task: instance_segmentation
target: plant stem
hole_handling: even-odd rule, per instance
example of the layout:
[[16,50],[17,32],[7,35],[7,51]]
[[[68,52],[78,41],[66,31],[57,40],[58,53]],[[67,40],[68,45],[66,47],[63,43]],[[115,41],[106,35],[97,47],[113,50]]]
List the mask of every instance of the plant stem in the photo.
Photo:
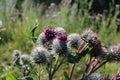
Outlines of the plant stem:
[[71,73],[69,77],[70,80],[71,80],[73,73],[74,69],[76,64],[73,64],[72,66]]
[[49,73],[49,80],[52,80],[51,76],[52,72],[52,67],[53,63],[52,65],[52,59],[51,61],[48,73]]
[[108,62],[107,60],[105,61],[99,65],[99,66],[94,69],[93,68],[93,72],[92,70],[91,73],[95,72],[97,70],[101,67]]
[[[57,70],[60,68],[61,65],[63,64],[65,57],[62,58],[59,64],[58,64],[58,61],[56,63],[53,69],[53,71],[51,72],[51,75],[49,76],[49,80],[52,80],[53,77]],[[58,64],[58,65],[57,65]]]
[[40,80],[40,65],[38,65],[38,79]]

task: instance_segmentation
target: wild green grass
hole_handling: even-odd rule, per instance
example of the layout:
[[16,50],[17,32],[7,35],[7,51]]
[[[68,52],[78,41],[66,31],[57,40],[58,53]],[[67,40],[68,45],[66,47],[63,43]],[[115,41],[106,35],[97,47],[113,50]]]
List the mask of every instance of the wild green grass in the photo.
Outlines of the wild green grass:
[[[87,28],[92,28],[98,35],[102,43],[106,45],[107,47],[113,44],[119,43],[120,41],[120,32],[116,32],[117,24],[116,19],[116,15],[115,17],[107,16],[107,19],[105,15],[99,17],[97,16],[92,16],[92,18],[90,18],[90,17],[86,10],[86,8],[84,5],[79,11],[81,12],[77,13],[80,15],[76,15],[76,11],[77,4],[74,4],[72,8],[68,8],[70,7],[68,6],[61,5],[59,9],[55,9],[56,11],[49,10],[57,14],[58,10],[60,13],[58,16],[54,17],[52,16],[54,15],[45,16],[47,15],[41,15],[42,10],[43,6],[31,7],[30,1],[29,0],[25,0],[24,4],[22,5],[23,7],[23,21],[20,21],[16,14],[15,13],[14,7],[15,3],[16,0],[0,0],[0,20],[4,21],[3,22],[3,26],[6,30],[2,32],[0,32],[0,37],[2,37],[2,39],[0,41],[0,76],[7,73],[8,72],[14,72],[19,74],[19,73],[11,69],[9,69],[9,65],[11,64],[12,58],[12,53],[14,49],[16,49],[20,50],[25,53],[30,54],[31,50],[36,43],[33,43],[30,32],[33,27],[34,27],[37,22],[39,25],[35,33],[36,36],[40,35],[39,34],[43,29],[45,27],[49,25],[53,27],[61,27],[65,28],[68,33],[74,33],[72,32],[82,33],[83,30]],[[120,64],[119,63],[111,63],[107,64],[103,67],[100,70],[100,72],[104,74],[105,76],[109,74],[110,75],[112,76],[116,74],[119,69]],[[80,72],[79,72],[81,68],[75,70],[77,74],[76,75],[77,77]],[[84,62],[84,60],[77,65],[85,63]],[[86,4],[87,3],[82,3],[82,5]],[[83,10],[84,14],[81,13]],[[59,73],[61,74],[57,76],[59,76],[63,73]],[[66,69],[64,66],[63,69]],[[69,16],[68,14],[69,12]]]

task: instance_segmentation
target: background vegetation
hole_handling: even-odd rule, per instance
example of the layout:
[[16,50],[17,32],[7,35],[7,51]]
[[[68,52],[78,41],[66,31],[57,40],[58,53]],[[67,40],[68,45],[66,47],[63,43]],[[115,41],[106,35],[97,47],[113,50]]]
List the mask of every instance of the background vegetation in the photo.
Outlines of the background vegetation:
[[[3,26],[2,26],[5,30],[0,32],[0,38],[1,36],[0,43],[0,75],[1,77],[5,75],[6,73],[10,72],[17,73],[16,76],[21,75],[17,71],[10,68],[9,66],[11,65],[12,57],[12,53],[14,49],[17,49],[22,51],[23,53],[30,54],[31,50],[35,44],[38,44],[32,41],[30,32],[35,25],[35,24],[39,24],[39,25],[35,33],[36,36],[40,35],[39,34],[43,29],[45,27],[49,25],[53,27],[61,27],[65,28],[67,32],[72,33],[76,32],[78,33],[82,33],[83,30],[87,28],[92,28],[98,35],[102,43],[106,45],[107,47],[113,44],[119,43],[120,41],[120,32],[116,31],[119,23],[116,18],[116,16],[111,16],[111,14],[110,14],[106,16],[105,14],[101,15],[102,14],[90,16],[87,10],[86,5],[88,5],[85,1],[82,3],[82,7],[79,9],[79,13],[77,13],[77,6],[76,2],[70,9],[70,6],[66,3],[61,3],[61,5],[57,8],[53,6],[54,7],[51,6],[46,12],[46,14],[42,15],[43,7],[42,5],[38,6],[32,6],[31,1],[32,0],[25,0],[23,4],[22,3],[23,13],[22,12],[23,17],[22,22],[19,18],[18,16],[18,12],[17,14],[14,7],[15,7],[16,0],[0,0],[0,19],[3,23]],[[120,65],[118,61],[117,63],[111,63],[107,64],[102,68],[98,71],[104,74],[104,76],[107,76],[108,74],[111,76],[115,75],[119,69],[119,67]],[[77,69],[75,69],[76,73],[75,77],[76,76],[79,76],[81,68]],[[76,65],[78,66],[83,63],[84,65],[84,60],[86,60],[87,59],[82,59],[82,61],[78,64]],[[55,76],[61,76],[62,74],[62,70],[61,73]],[[63,69],[67,69],[69,67],[63,67]]]

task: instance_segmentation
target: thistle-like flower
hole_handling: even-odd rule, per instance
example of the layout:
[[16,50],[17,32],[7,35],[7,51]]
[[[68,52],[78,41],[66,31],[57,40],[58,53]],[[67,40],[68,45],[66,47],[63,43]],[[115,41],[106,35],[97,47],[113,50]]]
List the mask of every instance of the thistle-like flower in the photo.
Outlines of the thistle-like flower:
[[[82,33],[82,39],[90,45],[88,46],[92,48],[91,53],[91,55],[96,56],[103,56],[102,53],[107,52],[107,48],[106,50],[105,45],[104,47],[98,39],[98,36],[90,29],[86,30]],[[105,53],[104,55],[106,55]]]
[[85,30],[82,34],[82,36],[83,40],[84,40],[89,43],[91,44],[95,44],[99,42],[98,37],[91,29],[87,29],[89,30]]
[[120,44],[115,45],[111,46],[108,50],[108,57],[109,59],[114,60],[120,61]]
[[47,47],[51,45],[52,43],[52,41],[55,37],[55,33],[54,29],[50,28],[46,28],[38,37],[37,41],[42,45],[45,47]]
[[32,51],[31,57],[33,62],[37,64],[46,64],[50,62],[51,58],[51,56],[47,49],[41,46],[36,46],[38,47],[35,47]]
[[56,34],[56,35],[61,34],[66,34],[66,30],[65,32],[64,28],[60,27],[58,27],[54,29]]
[[56,53],[60,55],[68,53],[67,52],[67,46],[66,41],[67,43],[67,38],[66,34],[60,34],[56,36],[56,39],[54,39],[52,47],[53,53]]
[[21,51],[17,50],[14,50],[13,53],[14,58],[15,57],[19,57],[21,55]]
[[50,28],[46,28],[44,31],[44,33],[47,39],[50,40],[54,38],[55,37],[55,33],[54,29]]
[[23,65],[27,64],[30,60],[30,56],[26,54],[22,54],[21,56],[20,54],[20,63]]
[[75,33],[70,34],[68,37],[68,41],[67,39],[68,43],[67,41],[67,47],[71,49],[72,47],[78,49],[78,48],[82,42],[82,40],[79,34]]

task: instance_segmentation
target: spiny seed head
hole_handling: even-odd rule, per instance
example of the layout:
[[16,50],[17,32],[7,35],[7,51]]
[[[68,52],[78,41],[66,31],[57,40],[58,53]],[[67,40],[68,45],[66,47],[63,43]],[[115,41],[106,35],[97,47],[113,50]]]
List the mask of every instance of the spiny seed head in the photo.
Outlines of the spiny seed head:
[[54,30],[56,34],[56,35],[61,34],[66,34],[66,31],[63,29],[65,28],[59,27],[55,28]]
[[18,57],[21,55],[21,51],[17,50],[14,50],[13,52],[13,56]]
[[75,33],[70,34],[68,37],[68,39],[67,42],[68,40],[67,45],[70,49],[72,47],[78,49],[78,48],[82,42],[82,40],[79,34]]
[[89,43],[93,43],[91,44],[96,43],[98,42],[98,36],[90,29],[86,30],[82,33],[82,38]]
[[38,43],[42,44],[40,45],[45,45],[47,43],[45,42],[49,42],[48,41],[44,33],[42,32],[38,37],[37,42],[38,40]]
[[64,40],[54,39],[53,43],[52,48],[53,53],[56,53],[60,55],[65,54],[67,53],[67,49],[66,40]]
[[20,55],[21,64],[23,65],[27,64],[30,60],[30,56],[26,54],[21,54],[23,55]]
[[47,49],[41,46],[36,46],[38,47],[33,48],[31,56],[34,63],[39,64],[45,64],[50,62],[50,58],[51,58],[50,54]]

